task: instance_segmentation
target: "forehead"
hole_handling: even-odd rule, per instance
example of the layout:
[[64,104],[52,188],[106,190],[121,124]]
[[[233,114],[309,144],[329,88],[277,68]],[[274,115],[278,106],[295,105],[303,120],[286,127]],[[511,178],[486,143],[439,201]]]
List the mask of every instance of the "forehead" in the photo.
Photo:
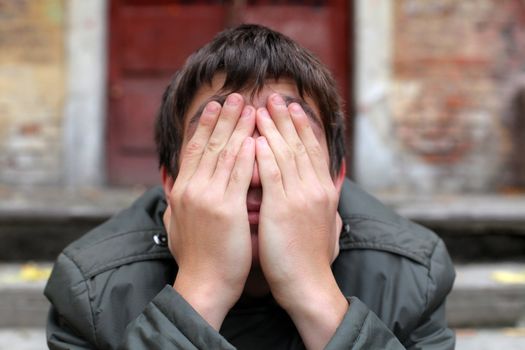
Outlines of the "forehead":
[[[300,104],[303,108],[308,116],[319,129],[323,130],[323,123],[320,117],[319,108],[315,102],[311,97],[307,96],[302,97],[294,81],[289,78],[282,78],[278,80],[270,79],[266,81],[262,89],[254,94],[252,90],[238,91],[244,98],[246,104],[251,105],[256,108],[265,107],[269,96],[274,93],[278,93],[284,98],[287,103],[295,102]],[[227,93],[221,90],[224,83],[224,76],[221,74],[216,74],[210,84],[206,84],[200,87],[194,97],[186,113],[184,120],[184,128],[187,129],[189,124],[197,121],[205,106],[209,101],[214,100],[223,103]]]

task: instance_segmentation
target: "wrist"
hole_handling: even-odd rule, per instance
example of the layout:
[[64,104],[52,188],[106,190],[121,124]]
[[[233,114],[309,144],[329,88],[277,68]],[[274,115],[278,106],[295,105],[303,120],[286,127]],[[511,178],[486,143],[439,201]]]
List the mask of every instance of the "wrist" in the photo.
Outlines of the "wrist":
[[226,315],[241,295],[234,294],[231,289],[217,281],[209,279],[189,278],[184,274],[179,272],[172,287],[193,307],[193,309],[216,330],[219,330]]
[[342,318],[348,309],[348,302],[345,296],[343,295],[334,279],[333,281],[326,281],[325,283],[307,286],[296,291],[282,306],[289,315],[298,319],[303,318],[317,318],[313,316],[334,315],[339,314],[339,322]]
[[319,284],[315,287],[309,286],[299,290],[282,305],[295,324],[305,344],[308,349],[323,349],[333,336],[341,323],[349,307],[348,301],[341,292],[332,274],[332,280]]

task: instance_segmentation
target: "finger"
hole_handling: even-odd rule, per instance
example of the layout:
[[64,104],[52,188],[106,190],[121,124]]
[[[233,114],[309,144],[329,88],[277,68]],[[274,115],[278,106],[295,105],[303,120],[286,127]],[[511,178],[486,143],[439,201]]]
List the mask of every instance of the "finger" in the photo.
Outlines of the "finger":
[[285,141],[293,152],[299,176],[303,180],[307,182],[316,180],[316,176],[304,145],[297,132],[291,119],[289,110],[283,98],[278,94],[274,94],[270,96],[268,103],[269,111],[276,126]]
[[234,130],[242,111],[243,105],[243,99],[241,95],[237,93],[233,93],[228,96],[223,106],[215,127],[207,143],[198,168],[196,176],[201,177],[210,178],[215,170],[219,154],[223,149],[229,140]]
[[236,158],[235,165],[230,174],[228,186],[226,191],[227,195],[230,195],[241,200],[245,200],[250,184],[253,173],[255,158],[255,140],[251,137],[246,137],[241,146]]
[[197,169],[209,139],[217,123],[222,105],[215,101],[210,101],[206,106],[201,115],[195,132],[186,145],[183,150],[179,172],[176,180],[186,182],[193,176]]
[[171,207],[169,203],[168,202],[166,210],[164,211],[163,218],[163,223],[165,228],[168,233],[170,232],[171,224]]
[[318,140],[313,131],[307,116],[299,104],[295,103],[288,105],[291,117],[297,131],[303,143],[314,170],[322,184],[333,186],[333,182],[330,174],[330,170],[327,161],[326,156]]
[[293,188],[299,180],[299,176],[297,170],[293,153],[277,129],[268,112],[265,108],[259,108],[257,111],[257,123],[258,129],[262,136],[266,136],[264,139],[271,149],[271,151],[282,176],[282,181],[285,189],[288,188]]
[[235,129],[227,144],[221,152],[218,159],[216,169],[213,175],[213,178],[217,186],[221,186],[221,188],[226,188],[230,179],[231,173],[236,161],[239,152],[244,141],[253,134],[255,127],[255,109],[251,106],[245,106]]
[[279,198],[284,196],[285,190],[283,183],[283,178],[279,167],[272,151],[265,136],[261,136],[256,139],[256,159],[258,167],[259,176],[263,187],[263,196],[269,195],[274,198]]
[[340,248],[339,243],[340,236],[343,224],[341,216],[336,211],[336,227],[335,238],[333,254],[331,262],[333,263],[336,258],[338,257]]
[[268,100],[268,110],[278,130],[284,139],[289,145],[292,149],[295,144],[300,143],[302,146],[302,143],[296,131],[293,123],[291,120],[288,108],[283,98],[279,94],[275,93],[270,96]]
[[172,255],[174,250],[173,250],[171,245],[172,241],[170,238],[171,234],[173,234],[172,229],[171,221],[172,217],[171,208],[170,204],[168,203],[167,207],[163,215],[163,221],[165,229],[167,233],[168,241],[168,247],[172,253]]

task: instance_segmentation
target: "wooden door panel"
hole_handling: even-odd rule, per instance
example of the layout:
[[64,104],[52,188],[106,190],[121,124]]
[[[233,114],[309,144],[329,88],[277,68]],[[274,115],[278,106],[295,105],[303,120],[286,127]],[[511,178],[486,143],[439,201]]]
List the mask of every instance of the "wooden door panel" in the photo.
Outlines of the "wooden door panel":
[[343,96],[348,96],[349,73],[348,66],[348,2],[344,0],[186,0],[110,0],[108,113],[107,122],[107,166],[108,182],[114,185],[157,184],[159,179],[153,133],[153,125],[163,92],[175,71],[180,68],[190,54],[209,41],[226,26],[241,22],[262,24],[285,33],[316,54],[333,71]]
[[122,33],[121,44],[122,68],[128,72],[167,72],[171,74],[183,64],[188,55],[212,39],[217,32],[224,28],[225,8],[221,6],[213,6],[194,5],[190,6],[171,6],[162,11],[139,7],[125,10],[120,17],[121,24],[126,30]]
[[[127,79],[123,81],[123,96],[121,104],[122,108],[115,116],[116,122],[119,127],[115,131],[119,133],[115,137],[121,140],[120,146],[122,151],[128,153],[134,152],[147,153],[155,153],[155,145],[153,135],[155,116],[159,107],[166,82],[164,78],[145,78],[143,79]],[[145,135],[145,131],[151,131],[151,135]]]
[[258,23],[283,33],[295,40],[300,44],[314,53],[329,68],[336,78],[342,95],[346,97],[348,77],[346,45],[340,45],[348,40],[346,31],[341,29],[346,27],[346,16],[340,9],[329,6],[322,7],[316,6],[295,6],[291,5],[271,6],[259,6],[248,6],[243,12],[242,21],[248,23]]
[[157,160],[153,135],[155,117],[161,102],[162,94],[175,71],[180,68],[190,54],[213,38],[217,32],[224,28],[224,6],[195,4],[185,5],[169,5],[167,0],[144,1],[140,0],[113,0],[110,6],[110,51],[108,116],[107,131],[107,168],[108,182],[115,185],[150,184],[159,184]]

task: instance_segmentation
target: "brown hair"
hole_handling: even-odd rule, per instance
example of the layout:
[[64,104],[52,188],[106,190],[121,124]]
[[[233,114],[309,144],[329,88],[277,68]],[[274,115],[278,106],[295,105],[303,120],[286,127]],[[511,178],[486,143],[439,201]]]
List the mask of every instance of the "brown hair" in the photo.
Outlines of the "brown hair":
[[335,82],[327,68],[312,54],[284,35],[262,26],[246,24],[221,32],[209,43],[191,55],[181,70],[177,72],[164,93],[156,122],[155,137],[160,165],[165,167],[170,175],[176,177],[178,170],[178,160],[184,134],[184,120],[187,110],[199,88],[204,84],[210,85],[215,74],[221,71],[225,76],[225,81],[221,89],[223,93],[245,90],[251,90],[254,94],[263,88],[267,79],[277,80],[281,77],[287,77],[294,81],[302,98],[306,95],[310,96],[318,105],[325,132],[330,158],[330,169],[333,176],[340,171],[344,154],[344,116],[340,99]]

